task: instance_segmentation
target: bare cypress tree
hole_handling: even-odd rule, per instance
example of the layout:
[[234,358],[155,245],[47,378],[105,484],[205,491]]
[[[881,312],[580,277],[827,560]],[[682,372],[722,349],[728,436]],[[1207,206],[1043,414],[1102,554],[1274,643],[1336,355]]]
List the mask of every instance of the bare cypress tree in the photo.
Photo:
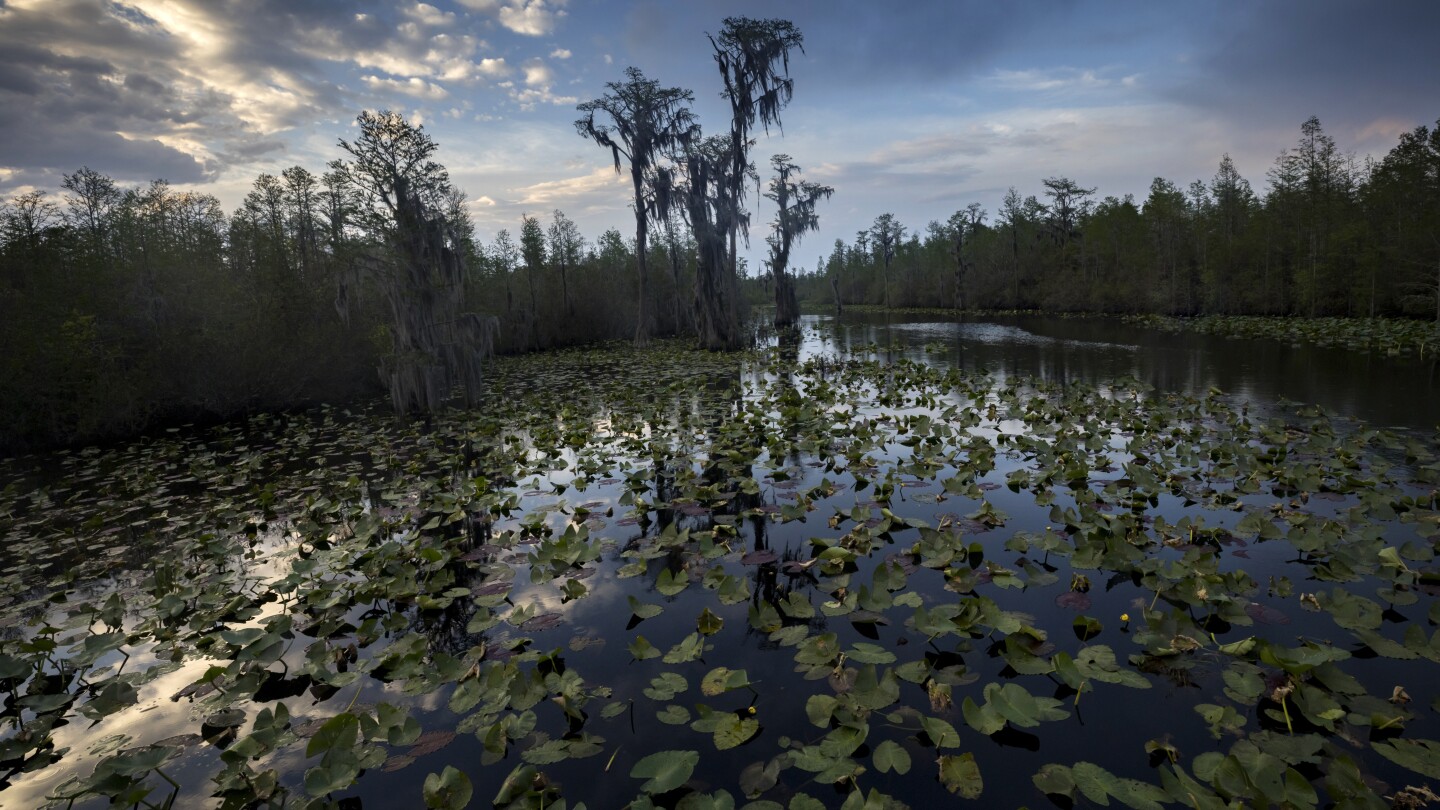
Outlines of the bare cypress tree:
[[[684,104],[693,101],[693,93],[679,88],[663,88],[656,82],[646,78],[638,68],[626,69],[627,82],[607,82],[610,92],[600,98],[578,105],[584,117],[574,122],[578,133],[611,150],[616,172],[620,172],[622,156],[629,162],[634,194],[634,207],[636,222],[636,257],[639,279],[639,299],[635,341],[638,345],[645,343],[649,334],[647,307],[648,289],[647,242],[650,208],[647,204],[646,181],[653,166],[661,155],[677,150],[696,128],[694,117]],[[609,118],[609,124],[597,120],[597,113]]]
[[830,197],[834,191],[832,187],[793,178],[801,171],[788,155],[778,153],[770,160],[777,175],[771,180],[766,197],[776,203],[778,209],[772,235],[766,238],[769,245],[769,265],[775,284],[776,311],[773,322],[776,327],[791,326],[799,320],[799,309],[796,297],[793,277],[786,272],[792,246],[803,234],[818,229],[818,216],[815,211],[818,201]]

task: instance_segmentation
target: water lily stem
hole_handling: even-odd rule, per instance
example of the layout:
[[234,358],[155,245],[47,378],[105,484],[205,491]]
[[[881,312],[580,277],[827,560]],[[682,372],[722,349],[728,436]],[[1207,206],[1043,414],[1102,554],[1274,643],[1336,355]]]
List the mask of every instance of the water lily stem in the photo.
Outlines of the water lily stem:
[[362,690],[362,684],[357,682],[357,687],[355,693],[352,698],[345,711],[349,713],[355,704]]
[[160,767],[154,768],[154,772],[160,776],[166,781],[170,783],[177,791],[180,787],[179,784],[165,773]]

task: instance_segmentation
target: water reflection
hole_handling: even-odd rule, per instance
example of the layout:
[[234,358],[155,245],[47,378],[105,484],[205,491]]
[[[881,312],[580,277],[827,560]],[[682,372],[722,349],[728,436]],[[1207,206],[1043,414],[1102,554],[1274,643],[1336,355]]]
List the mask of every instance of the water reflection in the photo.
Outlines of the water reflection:
[[1213,387],[1240,401],[1259,405],[1283,401],[1316,404],[1339,415],[1354,417],[1375,426],[1407,428],[1429,434],[1440,422],[1440,378],[1436,358],[1391,358],[1339,348],[1288,344],[1275,340],[1235,339],[1196,333],[1175,333],[1136,327],[1112,319],[1033,316],[983,316],[943,322],[932,315],[850,312],[841,316],[807,315],[801,323],[819,338],[808,348],[810,353],[853,352],[873,344],[882,358],[892,361],[898,357],[942,363],[969,371],[987,372],[1004,379],[1034,377],[1047,381],[1100,383],[1130,376],[1160,390],[1201,396]]

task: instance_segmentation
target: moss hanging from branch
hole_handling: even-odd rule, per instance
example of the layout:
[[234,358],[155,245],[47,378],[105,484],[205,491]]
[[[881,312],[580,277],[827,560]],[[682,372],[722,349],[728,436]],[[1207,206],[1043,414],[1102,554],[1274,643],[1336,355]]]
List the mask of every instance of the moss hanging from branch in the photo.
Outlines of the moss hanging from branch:
[[430,215],[404,176],[395,178],[397,197],[396,225],[390,236],[391,260],[381,273],[380,284],[391,312],[392,351],[381,360],[380,376],[388,389],[397,414],[430,414],[441,408],[456,385],[462,385],[467,406],[477,403],[481,390],[484,364],[493,354],[494,340],[498,325],[496,319],[464,311],[464,269],[444,217]]

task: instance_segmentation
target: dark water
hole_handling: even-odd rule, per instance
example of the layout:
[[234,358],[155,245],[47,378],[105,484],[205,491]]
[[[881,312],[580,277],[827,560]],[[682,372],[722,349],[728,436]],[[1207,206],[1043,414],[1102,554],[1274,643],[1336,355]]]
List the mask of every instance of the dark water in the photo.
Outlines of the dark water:
[[1034,377],[1048,381],[1101,383],[1129,376],[1162,390],[1201,396],[1214,387],[1239,401],[1270,410],[1280,401],[1314,404],[1339,415],[1356,418],[1376,427],[1408,428],[1428,435],[1440,427],[1440,358],[1397,358],[1339,348],[1141,328],[1113,319],[1034,316],[988,316],[944,322],[934,316],[897,313],[847,313],[840,317],[809,315],[803,322],[826,342],[846,350],[874,343],[885,349],[901,347],[880,355],[943,362],[955,367],[1011,377]]
[[[782,752],[780,737],[809,742],[825,734],[806,717],[806,698],[829,690],[795,675],[794,651],[747,626],[747,604],[723,605],[697,581],[704,566],[697,562],[690,586],[674,598],[659,594],[656,581],[667,560],[652,560],[645,575],[620,579],[621,550],[654,535],[656,528],[624,524],[621,486],[612,482],[564,498],[614,515],[594,521],[593,536],[605,544],[583,599],[564,603],[552,583],[530,584],[521,546],[496,557],[517,569],[512,602],[563,614],[561,625],[528,633],[502,624],[486,637],[492,645],[520,636],[534,637],[530,650],[554,650],[591,685],[610,687],[614,695],[589,703],[585,731],[606,738],[602,755],[544,766],[570,800],[595,808],[619,807],[635,796],[639,781],[628,776],[632,765],[651,751],[697,749],[703,761],[690,784],[736,794],[739,770]],[[1130,377],[1164,391],[1201,395],[1213,388],[1263,414],[1292,412],[1286,401],[1313,403],[1345,417],[1430,435],[1440,417],[1435,363],[1377,358],[1357,352],[1144,330],[1106,320],[1015,317],[945,322],[931,316],[854,315],[805,317],[801,339],[785,338],[781,353],[803,357],[855,353],[941,364],[1009,379],[1099,384]],[[986,638],[959,642],[953,637],[939,642],[979,680],[955,690],[955,708],[934,710],[923,690],[905,682],[897,705],[949,720],[959,732],[961,744],[947,753],[973,752],[986,784],[980,807],[1048,806],[1029,778],[1045,763],[1091,761],[1126,777],[1156,782],[1142,747],[1147,740],[1168,739],[1189,759],[1205,750],[1226,750],[1232,740],[1214,742],[1192,708],[1197,702],[1223,704],[1220,658],[1173,677],[1152,676],[1149,690],[1100,685],[1079,704],[1043,676],[1018,679],[1033,695],[1064,698],[1068,719],[985,737],[967,727],[957,704],[986,684],[1014,678]],[[89,729],[77,717],[60,739],[75,752],[48,773],[17,777],[0,795],[0,807],[38,807],[63,773],[87,773],[83,752],[119,732],[143,743],[195,731],[197,708],[170,698],[209,666],[201,659],[156,679],[136,708]],[[472,807],[485,806],[519,758],[520,744],[501,762],[482,766],[483,749],[473,734],[461,733],[450,745],[392,773],[374,769],[341,796],[368,809],[419,807],[423,778],[449,764],[464,769],[476,786]],[[1004,543],[1017,532],[1043,532],[1051,519],[1029,491],[1004,489],[1005,476],[1026,462],[1001,455],[985,478],[986,498],[953,497],[939,504],[934,484],[897,490],[890,507],[897,515],[931,520],[941,511],[963,515],[987,502],[1010,516],[1003,528],[974,534],[986,559],[1015,564]],[[708,735],[658,721],[655,711],[667,703],[735,711],[752,699],[745,691],[702,699],[698,684],[712,666],[746,669],[763,731],[738,749],[717,752]],[[367,678],[336,693],[304,691],[286,701],[297,722],[383,702],[406,705],[427,731],[453,729],[466,718],[446,708],[447,689],[420,696],[404,695],[398,684]],[[773,550],[783,559],[808,560],[833,508],[849,510],[873,493],[842,489],[803,520],[780,524],[756,517],[740,521],[737,550]],[[957,801],[935,778],[935,752],[909,732],[892,731],[883,713],[872,718],[870,741],[897,740],[913,757],[908,776],[868,771],[859,781],[923,808]],[[1058,560],[1059,583],[1033,591],[989,588],[984,592],[1006,610],[1024,612],[1059,650],[1076,654],[1084,645],[1069,631],[1075,612],[1056,603],[1073,572]],[[870,641],[894,652],[902,663],[937,649],[903,625],[909,609],[893,609],[879,626],[817,616],[810,633],[834,632],[843,647]],[[1099,642],[1113,646],[1121,662],[1138,649],[1118,626],[1120,613],[1139,613],[1151,594],[1128,580],[1105,582],[1106,572],[1090,572],[1096,579],[1085,614],[1101,617],[1107,627]],[[632,660],[625,646],[640,633],[664,651],[694,630],[697,613],[709,608],[726,622],[702,660],[677,666]],[[715,562],[766,599],[799,592],[818,605],[829,597],[823,581],[739,562],[738,552]],[[403,631],[424,634],[433,648],[459,656],[480,640],[463,630],[469,615],[464,609],[425,614],[411,607]],[[754,475],[785,469],[790,479],[766,479],[760,501],[777,509],[827,477],[810,456],[766,460]],[[1358,674],[1376,694],[1402,682],[1425,705],[1436,693],[1429,662],[1372,660]],[[177,806],[209,806],[217,752],[197,744],[169,768],[183,786]],[[366,477],[357,448],[328,444],[333,425],[316,425],[300,446],[335,447],[303,458],[322,461],[308,477],[323,491],[325,472]],[[1243,566],[1262,584],[1261,602],[1267,575],[1307,576],[1282,543],[1270,543],[1224,559],[1226,571]],[[187,499],[207,487],[190,482],[187,466],[170,461],[170,474],[157,473],[168,521],[185,520]],[[1250,630],[1274,636],[1319,638],[1336,631],[1328,616],[1285,608],[1282,626]],[[706,388],[720,379],[769,379],[736,359],[733,370],[692,383],[710,417],[737,405]],[[304,741],[277,752],[268,762],[302,800],[301,774],[316,761],[303,755]],[[146,572],[146,548],[115,541],[118,552],[107,576],[131,583]],[[782,792],[800,790],[838,808],[846,794],[793,768],[784,772]],[[54,505],[76,523],[105,486],[93,481],[57,495]],[[868,583],[879,563],[915,543],[914,532],[897,532],[891,546],[858,560],[853,583]],[[938,572],[920,569],[907,586],[931,605],[955,600]],[[652,678],[667,671],[682,674],[691,688],[675,700],[655,702],[642,694]],[[531,514],[563,499],[527,482],[520,505]],[[541,731],[556,737],[565,730],[558,710],[545,701],[535,708]],[[636,625],[631,621],[627,596],[666,606],[663,614]],[[1151,512],[1173,521],[1198,509],[1166,495]],[[283,574],[279,553],[253,565],[261,580]],[[81,582],[71,598],[99,599],[110,582]],[[613,701],[634,701],[633,711],[602,721],[600,708]],[[709,515],[669,518],[697,531],[713,527]],[[1374,765],[1385,779],[1404,780],[1404,772],[1382,761]],[[1205,513],[1212,525],[1233,525],[1239,513]],[[233,469],[251,450],[231,450],[218,466]],[[255,476],[277,475],[284,465],[254,464]],[[571,473],[552,473],[547,483],[569,483]],[[25,635],[17,623],[6,623],[7,638]],[[565,516],[552,513],[547,524],[563,529]],[[297,665],[307,638],[285,660]],[[829,481],[854,486],[853,477],[831,475]],[[518,526],[521,515],[496,529]],[[1055,503],[1074,505],[1063,492]]]

